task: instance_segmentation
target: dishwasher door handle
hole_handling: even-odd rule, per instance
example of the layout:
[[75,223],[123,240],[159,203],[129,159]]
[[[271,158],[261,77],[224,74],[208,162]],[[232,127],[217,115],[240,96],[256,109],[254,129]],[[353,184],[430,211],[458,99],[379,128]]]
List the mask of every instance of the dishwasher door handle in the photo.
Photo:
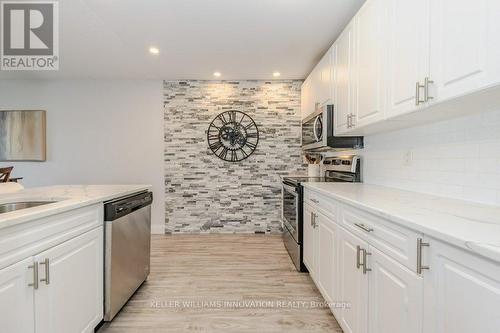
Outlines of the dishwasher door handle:
[[153,196],[152,192],[143,192],[128,197],[116,199],[116,200],[105,203],[104,208],[105,221],[113,221],[142,208],[146,207],[152,204]]

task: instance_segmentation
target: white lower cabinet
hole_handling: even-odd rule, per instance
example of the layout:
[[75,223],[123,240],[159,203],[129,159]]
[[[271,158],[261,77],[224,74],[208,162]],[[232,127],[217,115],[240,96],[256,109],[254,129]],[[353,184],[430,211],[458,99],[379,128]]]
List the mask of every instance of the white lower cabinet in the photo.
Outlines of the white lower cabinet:
[[326,301],[333,303],[337,298],[337,272],[338,266],[336,253],[337,253],[338,232],[339,228],[333,220],[313,207],[308,204],[304,204],[304,243],[309,245],[304,247],[303,260],[310,274]]
[[317,275],[318,287],[327,301],[330,302],[334,302],[337,298],[337,261],[336,253],[337,251],[338,228],[335,223],[322,213],[317,213],[316,218],[318,246],[314,246],[317,250]]
[[343,228],[340,232],[340,248],[339,253],[340,261],[340,293],[342,301],[349,302],[351,306],[337,313],[337,318],[344,331],[350,333],[363,333],[367,332],[374,333],[422,333],[422,319],[423,279],[415,273],[355,235]]
[[0,270],[0,331],[5,332],[28,333],[35,332],[34,307],[34,298],[33,287],[29,286],[33,281],[33,267],[34,259],[31,257],[10,266]]
[[0,331],[12,333],[87,333],[92,332],[103,316],[103,227],[98,227],[72,239],[68,240],[37,255],[28,258],[0,270]]
[[350,306],[337,311],[337,319],[345,333],[367,332],[368,306],[368,275],[363,273],[362,262],[362,250],[368,249],[368,244],[364,241],[346,230],[341,229],[339,236],[339,276],[340,280],[339,289],[339,294],[341,302],[347,302]]
[[316,276],[315,271],[314,252],[314,248],[313,244],[316,244],[315,237],[315,232],[313,224],[314,218],[314,213],[312,209],[309,205],[305,204],[304,206],[303,219],[303,244],[309,244],[308,246],[304,246],[303,253],[303,261],[305,265],[309,271],[310,275],[314,278]]
[[500,332],[500,264],[441,241],[431,238],[399,225],[390,226],[391,222],[372,215],[350,206],[345,206],[335,200],[321,197],[317,192],[306,190],[304,195],[306,199],[304,215],[304,260],[311,272],[311,277],[327,301],[348,303],[347,307],[332,307],[332,311],[345,333],[496,333]]
[[368,272],[369,276],[369,303],[368,332],[373,333],[422,333],[423,297],[423,279],[415,273],[375,248],[370,245],[367,264],[371,271]]
[[486,259],[480,258],[465,251],[437,240],[428,239],[429,248],[425,250],[427,255],[425,264],[429,266],[429,270],[424,271],[424,302],[425,306],[424,321],[424,333],[467,333],[471,332],[492,333],[500,332],[500,266]]
[[[103,228],[100,227],[35,256],[35,262],[39,263],[40,271],[39,275],[40,281],[39,289],[35,291],[35,320],[38,333],[68,333],[73,332],[77,333],[92,332],[102,318],[103,310]],[[47,272],[50,276],[47,283]],[[46,259],[49,265],[45,265]]]

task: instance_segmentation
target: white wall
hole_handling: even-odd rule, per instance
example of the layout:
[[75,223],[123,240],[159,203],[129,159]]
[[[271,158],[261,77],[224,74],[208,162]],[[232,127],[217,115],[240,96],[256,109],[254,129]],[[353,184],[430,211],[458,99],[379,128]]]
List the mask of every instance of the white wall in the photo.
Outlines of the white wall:
[[356,153],[363,156],[363,174],[365,183],[381,185],[461,199],[483,203],[500,205],[500,111],[481,113],[465,117],[388,133],[369,136],[365,137],[365,150]]
[[0,166],[15,165],[13,176],[24,176],[23,184],[27,187],[61,184],[152,184],[155,200],[152,209],[153,233],[163,233],[165,217],[164,206],[162,81],[146,81],[42,80],[2,80],[0,84],[0,109],[40,109],[47,110],[47,162],[32,162],[0,163]]

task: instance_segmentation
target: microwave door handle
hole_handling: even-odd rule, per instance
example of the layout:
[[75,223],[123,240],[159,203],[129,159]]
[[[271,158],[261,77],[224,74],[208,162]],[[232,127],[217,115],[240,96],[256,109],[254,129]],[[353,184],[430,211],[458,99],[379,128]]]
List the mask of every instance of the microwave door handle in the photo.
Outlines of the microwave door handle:
[[316,126],[318,121],[320,121],[320,117],[318,116],[317,116],[314,121],[313,126],[313,131],[314,137],[317,143],[318,142],[320,141],[320,138],[319,138],[316,130],[317,126]]

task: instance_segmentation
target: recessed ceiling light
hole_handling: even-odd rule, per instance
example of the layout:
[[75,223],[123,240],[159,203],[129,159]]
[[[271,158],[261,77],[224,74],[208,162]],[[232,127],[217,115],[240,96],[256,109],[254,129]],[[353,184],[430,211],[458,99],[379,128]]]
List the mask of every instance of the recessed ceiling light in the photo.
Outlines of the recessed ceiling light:
[[219,72],[215,72],[212,74],[216,77],[220,77],[221,75],[221,73]]
[[274,72],[273,75],[275,77],[279,77],[281,75],[280,72]]
[[155,47],[150,47],[149,50],[150,53],[155,55],[159,54],[159,49]]

